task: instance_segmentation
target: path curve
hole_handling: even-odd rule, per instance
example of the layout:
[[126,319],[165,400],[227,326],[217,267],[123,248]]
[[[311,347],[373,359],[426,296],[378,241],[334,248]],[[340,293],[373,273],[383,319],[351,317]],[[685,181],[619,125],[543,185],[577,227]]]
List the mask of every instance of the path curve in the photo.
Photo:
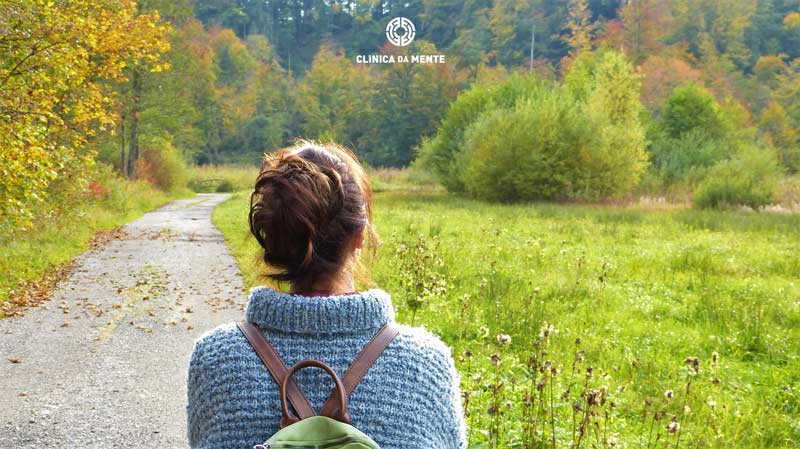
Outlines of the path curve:
[[193,198],[175,201],[123,226],[126,236],[80,255],[70,277],[59,285],[51,300],[26,311],[24,316],[0,319],[0,448],[124,448],[186,448],[186,370],[195,338],[219,324],[242,318],[247,300],[239,270],[224,243],[222,235],[211,223],[211,212],[227,195],[201,194]]

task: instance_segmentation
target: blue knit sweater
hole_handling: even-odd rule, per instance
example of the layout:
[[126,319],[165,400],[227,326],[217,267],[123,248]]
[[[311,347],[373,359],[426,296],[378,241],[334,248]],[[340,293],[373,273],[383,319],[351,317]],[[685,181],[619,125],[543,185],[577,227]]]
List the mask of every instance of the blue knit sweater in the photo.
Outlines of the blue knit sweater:
[[[374,439],[382,449],[466,449],[466,430],[459,389],[459,378],[449,348],[431,333],[419,327],[400,326],[401,331],[367,373],[349,397],[349,410],[354,426]],[[279,430],[280,412],[279,388],[235,324],[229,323],[210,331],[196,341],[188,372],[188,434],[191,447],[206,449],[249,449],[265,440]],[[394,321],[394,313],[389,294],[379,289],[348,295],[322,297],[307,297],[282,293],[266,287],[252,288],[246,319],[258,326],[288,366],[307,358],[318,359],[330,365],[341,377],[346,369],[375,333],[388,321]],[[317,411],[333,389],[333,381],[321,369],[307,368],[296,373],[294,378]]]

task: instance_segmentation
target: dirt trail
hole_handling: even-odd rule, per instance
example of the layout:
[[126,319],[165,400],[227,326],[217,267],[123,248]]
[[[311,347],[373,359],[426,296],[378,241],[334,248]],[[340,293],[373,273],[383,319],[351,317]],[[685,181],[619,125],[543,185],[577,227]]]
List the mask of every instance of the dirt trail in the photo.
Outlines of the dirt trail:
[[126,236],[89,251],[78,258],[76,268],[48,302],[26,311],[24,316],[0,320],[0,448],[187,448],[185,432],[186,369],[195,338],[216,325],[242,318],[246,297],[236,263],[210,219],[213,208],[227,197],[220,194],[203,194],[191,199],[175,201],[123,227]]

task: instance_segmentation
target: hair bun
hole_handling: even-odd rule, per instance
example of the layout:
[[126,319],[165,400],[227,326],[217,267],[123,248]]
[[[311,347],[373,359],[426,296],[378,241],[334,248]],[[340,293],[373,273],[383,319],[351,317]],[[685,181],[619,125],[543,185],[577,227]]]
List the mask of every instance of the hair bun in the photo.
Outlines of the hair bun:
[[315,281],[336,274],[350,252],[348,246],[355,234],[364,230],[367,225],[372,235],[369,201],[369,189],[358,162],[352,154],[340,148],[307,144],[302,146],[282,149],[265,160],[251,196],[249,218],[250,230],[264,250],[263,260],[272,271],[267,275],[276,280],[311,286]]

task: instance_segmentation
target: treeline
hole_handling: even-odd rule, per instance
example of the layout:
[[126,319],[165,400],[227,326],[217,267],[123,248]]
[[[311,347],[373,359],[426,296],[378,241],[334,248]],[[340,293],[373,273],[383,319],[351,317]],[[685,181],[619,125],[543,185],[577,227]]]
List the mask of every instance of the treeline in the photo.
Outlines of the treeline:
[[[99,160],[131,178],[147,179],[167,190],[181,183],[173,174],[184,163],[257,163],[263,153],[302,137],[336,141],[355,149],[365,162],[377,166],[405,166],[415,159],[425,139],[433,139],[454,99],[472,87],[504,83],[513,72],[530,73],[553,84],[562,84],[578,56],[607,48],[624,55],[636,79],[649,168],[642,175],[643,182],[672,184],[697,170],[674,169],[677,160],[702,160],[705,168],[723,160],[712,146],[725,147],[718,136],[699,136],[700,131],[675,134],[654,126],[675,89],[690,84],[710,94],[714,107],[736,117],[737,128],[749,130],[752,144],[773,149],[783,169],[792,174],[800,168],[800,0],[743,2],[730,0],[584,0],[366,1],[93,0],[0,2],[0,162],[3,223],[29,215],[49,192],[88,182],[91,164]],[[356,64],[357,55],[378,53],[445,54],[446,64]],[[395,47],[385,41],[385,25],[396,16],[409,17],[417,27],[416,39],[409,47]]]

